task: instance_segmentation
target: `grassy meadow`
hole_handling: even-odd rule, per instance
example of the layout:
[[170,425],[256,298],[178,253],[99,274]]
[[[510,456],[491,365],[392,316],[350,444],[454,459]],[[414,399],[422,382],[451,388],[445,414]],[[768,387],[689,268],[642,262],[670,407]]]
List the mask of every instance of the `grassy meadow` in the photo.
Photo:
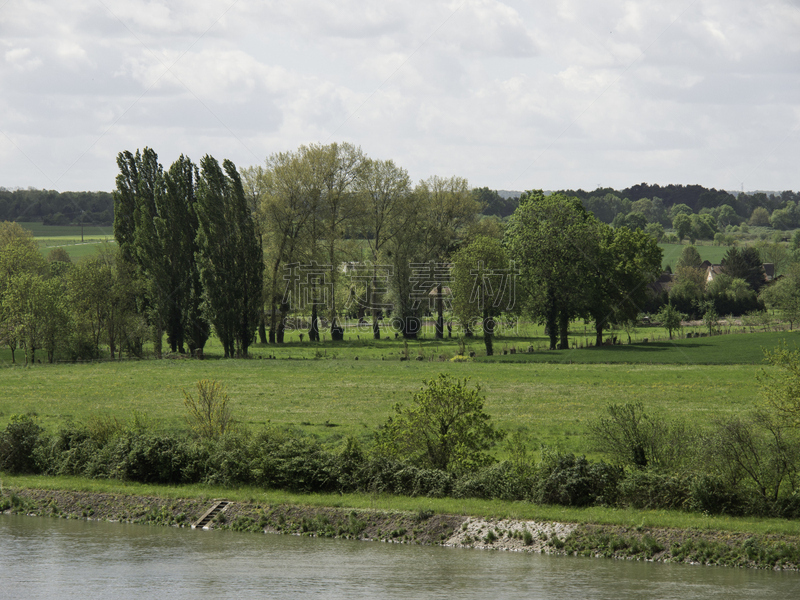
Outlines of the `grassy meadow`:
[[70,257],[74,261],[93,254],[105,243],[115,243],[112,226],[84,226],[83,230],[79,225],[59,226],[43,225],[38,222],[19,222],[19,225],[33,234],[43,255],[47,255],[53,248],[60,247],[64,248]]
[[[713,264],[719,264],[729,248],[728,246],[714,245],[707,241],[705,242],[696,242],[695,247],[699,252],[701,259],[708,260]],[[683,250],[689,243],[684,244],[660,243],[657,245],[663,250],[662,267],[665,268],[668,264],[674,272],[678,260]]]
[[[763,348],[773,348],[783,341],[794,348],[798,334],[772,332],[685,339],[671,342],[481,357],[461,363],[446,359],[457,353],[456,341],[435,342],[430,340],[407,346],[410,360],[401,361],[406,346],[399,340],[353,340],[334,345],[291,341],[283,347],[255,346],[251,360],[179,359],[22,366],[0,367],[0,429],[14,413],[35,413],[43,425],[51,430],[70,419],[81,423],[94,418],[143,419],[153,426],[170,432],[185,427],[183,393],[204,377],[224,382],[232,399],[236,418],[251,429],[269,425],[294,426],[333,445],[349,434],[368,442],[375,428],[387,418],[395,402],[405,402],[427,380],[443,372],[480,384],[486,397],[486,409],[503,430],[524,432],[533,449],[545,444],[566,451],[590,455],[584,435],[586,423],[602,414],[607,404],[640,401],[650,408],[703,424],[720,415],[748,411],[760,402],[756,374],[762,367]],[[504,447],[498,448],[498,456],[505,456]]]

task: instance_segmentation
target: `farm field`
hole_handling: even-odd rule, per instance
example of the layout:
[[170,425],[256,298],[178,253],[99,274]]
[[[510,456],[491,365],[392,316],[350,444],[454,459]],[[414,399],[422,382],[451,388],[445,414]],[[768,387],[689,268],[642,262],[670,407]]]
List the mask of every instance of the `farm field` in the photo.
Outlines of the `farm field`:
[[80,226],[57,226],[43,225],[37,222],[19,222],[19,225],[33,234],[43,255],[47,255],[54,247],[63,247],[67,252],[72,260],[78,260],[85,256],[94,254],[104,243],[115,243],[112,226],[84,226],[82,235]]
[[[505,431],[523,431],[534,449],[541,444],[590,456],[583,434],[587,423],[604,412],[606,404],[641,401],[649,408],[703,424],[718,416],[746,411],[757,406],[760,392],[755,376],[761,368],[762,348],[774,348],[784,339],[791,348],[796,344],[796,334],[786,332],[720,336],[682,340],[658,351],[661,364],[650,363],[650,345],[640,345],[504,356],[461,363],[435,359],[400,361],[402,342],[348,343],[336,347],[336,359],[332,355],[333,347],[305,349],[298,341],[274,353],[289,353],[277,360],[151,360],[0,368],[0,428],[4,427],[12,414],[34,412],[44,426],[51,430],[70,419],[81,423],[93,418],[111,418],[129,422],[135,416],[162,430],[184,429],[183,390],[191,390],[197,381],[206,377],[224,382],[234,403],[234,416],[250,429],[271,425],[294,426],[333,445],[349,434],[368,441],[376,427],[388,417],[395,402],[406,402],[424,381],[444,372],[479,383],[486,397],[486,410]],[[543,362],[508,363],[501,360],[539,357],[563,357],[561,365]],[[273,346],[254,348],[253,355],[267,357]],[[598,355],[606,356],[606,362],[594,362]]]
[[[678,260],[683,250],[688,244],[677,244],[659,243],[658,246],[663,250],[662,265],[662,269],[669,265],[674,272]],[[712,245],[702,245],[696,242],[695,246],[702,260],[708,260],[713,264],[719,264],[728,250],[728,246]]]

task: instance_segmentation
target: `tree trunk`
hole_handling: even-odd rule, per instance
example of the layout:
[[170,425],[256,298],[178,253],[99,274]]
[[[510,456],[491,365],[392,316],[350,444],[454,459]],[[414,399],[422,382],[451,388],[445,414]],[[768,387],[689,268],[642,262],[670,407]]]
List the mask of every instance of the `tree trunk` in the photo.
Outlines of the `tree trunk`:
[[568,334],[569,320],[565,312],[561,312],[559,315],[559,322],[560,344],[561,349],[569,349]]
[[558,338],[558,308],[555,301],[555,298],[550,294],[548,310],[546,316],[546,325],[547,335],[549,336],[550,344],[550,350],[554,350],[557,348]]
[[259,340],[261,344],[267,344],[266,327],[266,319],[263,309],[261,313],[259,325],[258,330],[259,336]]
[[[317,304],[315,302],[312,306],[312,310],[311,321],[308,332],[309,337],[309,341],[314,342],[318,342],[320,338],[319,333],[319,328],[317,308]],[[312,298],[314,297],[312,293]]]
[[602,346],[603,342],[603,325],[602,321],[596,319],[595,322],[596,339],[595,344],[597,346]]
[[444,337],[443,305],[443,299],[442,286],[440,283],[437,287],[437,298],[436,302],[437,306],[437,318],[435,328],[435,339],[443,339]]
[[153,335],[154,353],[157,359],[162,359],[162,343],[163,331],[161,327],[155,324],[153,331]]
[[483,321],[483,328],[484,340],[487,356],[493,356],[493,340],[492,340],[494,328],[494,320],[489,316],[487,308],[484,308]]

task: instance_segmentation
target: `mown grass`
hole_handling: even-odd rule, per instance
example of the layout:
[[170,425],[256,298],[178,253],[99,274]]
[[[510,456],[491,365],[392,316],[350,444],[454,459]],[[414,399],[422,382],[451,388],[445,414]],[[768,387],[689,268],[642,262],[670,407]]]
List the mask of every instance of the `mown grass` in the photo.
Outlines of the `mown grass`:
[[[667,335],[654,328],[650,330],[658,337],[653,341],[608,346],[528,353],[524,345],[515,345],[516,354],[497,354],[491,357],[482,356],[477,359],[482,362],[523,363],[541,362],[554,363],[576,363],[587,364],[606,363],[698,365],[760,364],[763,360],[763,350],[773,348],[784,342],[792,349],[796,348],[800,339],[800,335],[793,332],[766,332],[755,335],[743,332],[746,328],[734,326],[734,334],[719,336],[669,340]],[[642,335],[643,329],[638,329],[637,337]]]
[[[719,264],[728,250],[727,246],[710,245],[710,242],[703,243],[699,242],[694,245],[703,260],[708,260],[713,264]],[[673,244],[661,243],[657,245],[663,250],[662,265],[664,269],[668,264],[674,272],[678,260],[683,250],[688,245],[688,241],[686,244]]]
[[66,490],[93,493],[113,493],[171,498],[200,499],[226,498],[231,501],[267,505],[289,504],[318,507],[334,507],[412,512],[431,511],[441,514],[466,515],[474,517],[603,524],[635,528],[654,527],[723,531],[736,533],[800,535],[800,522],[778,519],[743,518],[659,510],[617,509],[593,507],[583,509],[494,500],[412,497],[373,494],[300,494],[249,487],[227,488],[204,485],[160,486],[108,480],[95,480],[73,477],[17,476],[3,476],[2,486],[51,490]]
[[[136,415],[158,430],[177,431],[186,428],[182,393],[204,377],[223,381],[231,396],[236,418],[249,429],[272,425],[297,427],[331,445],[350,435],[369,443],[376,428],[389,416],[395,402],[407,402],[423,381],[443,372],[480,384],[486,397],[486,409],[501,429],[524,432],[532,449],[544,444],[561,450],[591,455],[584,434],[587,423],[602,414],[608,404],[641,401],[649,408],[703,424],[718,416],[750,410],[759,403],[759,389],[754,375],[761,369],[761,347],[773,348],[784,338],[793,343],[795,334],[764,333],[684,340],[702,345],[678,345],[679,350],[663,350],[672,363],[650,364],[646,362],[580,363],[577,358],[608,351],[607,356],[635,356],[635,344],[626,355],[612,348],[573,351],[573,364],[470,361],[462,363],[436,360],[400,361],[402,342],[376,342],[370,358],[360,347],[330,346],[327,358],[298,358],[300,347],[282,349],[297,354],[292,360],[156,360],[47,365],[0,369],[0,429],[14,413],[35,413],[44,426],[52,431],[68,420],[83,423],[97,417],[129,422]],[[728,353],[728,363],[707,364],[709,355],[723,357]],[[273,349],[256,347],[254,354],[265,356]],[[510,355],[501,358],[526,358],[530,355]],[[497,456],[506,455],[501,445]]]
[[64,226],[44,225],[39,222],[18,222],[20,226],[29,231],[37,238],[68,238],[80,240],[82,231],[85,238],[89,237],[102,239],[109,238],[113,239],[114,233],[113,226],[95,226],[85,225],[82,229],[80,225],[68,225]]

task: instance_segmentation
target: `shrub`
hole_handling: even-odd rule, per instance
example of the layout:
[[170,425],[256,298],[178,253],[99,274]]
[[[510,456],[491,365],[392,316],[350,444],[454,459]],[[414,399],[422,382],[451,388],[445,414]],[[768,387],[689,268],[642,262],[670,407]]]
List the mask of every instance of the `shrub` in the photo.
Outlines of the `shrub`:
[[616,499],[617,485],[623,474],[622,469],[603,463],[589,463],[585,457],[577,457],[572,454],[545,453],[543,458],[533,499],[535,502],[571,506],[612,505]]
[[213,380],[204,379],[196,382],[197,396],[193,396],[184,390],[184,404],[188,412],[187,419],[190,428],[198,437],[208,439],[216,439],[225,434],[232,424],[232,416],[229,396],[220,382]]
[[36,473],[40,470],[36,462],[37,448],[41,442],[43,430],[31,415],[12,415],[6,429],[0,433],[0,471],[5,471],[12,474],[25,473]]
[[620,405],[612,404],[607,407],[608,416],[589,424],[588,430],[594,449],[605,454],[618,464],[639,468],[652,467],[658,469],[674,470],[691,459],[687,454],[694,432],[681,421],[668,421],[661,416],[646,414],[642,402]]
[[494,461],[487,451],[505,435],[491,424],[489,415],[484,412],[480,385],[472,389],[467,388],[468,379],[461,381],[441,372],[436,380],[424,381],[424,387],[413,396],[411,407],[404,407],[399,403],[394,406],[395,414],[387,420],[376,436],[378,452],[386,456],[408,461],[420,467],[457,471],[475,470]]
[[619,482],[618,489],[619,495],[617,503],[639,509],[686,509],[691,502],[692,492],[692,483],[690,479],[683,476],[660,473],[649,470],[632,470]]

